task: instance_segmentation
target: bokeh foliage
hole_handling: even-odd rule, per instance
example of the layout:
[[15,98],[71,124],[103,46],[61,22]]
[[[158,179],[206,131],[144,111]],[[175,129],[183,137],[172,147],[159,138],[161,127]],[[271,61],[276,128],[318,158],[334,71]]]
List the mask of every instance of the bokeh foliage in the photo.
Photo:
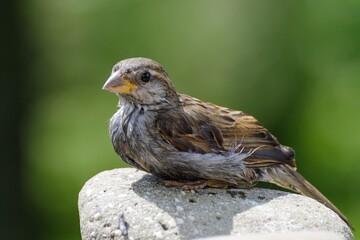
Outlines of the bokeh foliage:
[[107,132],[108,120],[116,109],[117,97],[100,90],[113,65],[119,60],[130,57],[143,56],[155,59],[166,68],[178,91],[209,101],[253,114],[284,144],[291,146],[296,150],[299,171],[337,205],[349,218],[356,228],[360,223],[359,196],[360,145],[360,3],[356,1],[226,1],[159,1],[89,0],[61,1],[27,0],[22,7],[33,49],[30,73],[31,82],[29,91],[33,97],[27,119],[23,119],[23,127],[26,133],[22,143],[26,151],[25,165],[22,180],[39,238],[44,239],[80,239],[77,205],[77,195],[85,181],[101,171],[125,166],[114,153]]

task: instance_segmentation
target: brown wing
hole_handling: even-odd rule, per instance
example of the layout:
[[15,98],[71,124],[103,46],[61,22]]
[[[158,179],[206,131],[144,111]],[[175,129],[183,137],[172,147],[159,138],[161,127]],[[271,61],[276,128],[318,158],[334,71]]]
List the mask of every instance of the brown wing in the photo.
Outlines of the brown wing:
[[185,111],[185,107],[181,109],[171,110],[165,113],[159,115],[156,124],[159,132],[163,139],[179,151],[201,153],[221,153],[227,150],[223,147],[223,139],[222,134],[219,128],[212,124],[207,116],[203,114],[190,114]]
[[240,111],[236,111],[209,103],[204,104],[204,102],[186,95],[179,95],[183,106],[182,113],[176,115],[172,114],[167,115],[166,118],[160,118],[159,124],[162,126],[160,132],[165,140],[174,146],[177,150],[182,151],[205,153],[224,153],[228,151],[233,151],[254,152],[246,159],[248,167],[264,167],[279,163],[286,164],[294,168],[296,167],[294,157],[294,153],[291,148],[281,145],[273,135],[258,122],[255,118]]

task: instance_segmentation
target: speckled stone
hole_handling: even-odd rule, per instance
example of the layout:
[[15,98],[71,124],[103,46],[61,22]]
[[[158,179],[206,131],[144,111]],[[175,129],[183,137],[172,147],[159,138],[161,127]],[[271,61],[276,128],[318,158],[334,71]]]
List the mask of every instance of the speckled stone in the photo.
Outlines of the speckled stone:
[[193,191],[183,191],[178,188],[166,187],[158,183],[158,178],[130,168],[124,168],[103,172],[90,179],[84,186],[79,195],[79,202],[80,224],[82,239],[127,239],[131,240],[144,239],[193,239],[228,235],[237,236],[249,234],[285,233],[294,234],[306,231],[330,233],[339,238],[333,239],[353,239],[352,233],[348,226],[334,212],[312,199],[299,195],[275,190],[255,188],[251,189],[204,189]]

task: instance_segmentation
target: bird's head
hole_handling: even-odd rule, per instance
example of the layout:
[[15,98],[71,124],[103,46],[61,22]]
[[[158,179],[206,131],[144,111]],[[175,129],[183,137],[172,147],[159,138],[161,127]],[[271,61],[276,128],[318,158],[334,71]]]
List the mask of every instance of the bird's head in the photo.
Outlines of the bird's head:
[[178,101],[177,94],[167,74],[161,65],[155,61],[145,58],[130,58],[118,62],[113,68],[110,76],[103,86],[103,89],[118,94],[120,97],[136,104],[152,106],[157,105],[165,105],[169,104],[171,105]]

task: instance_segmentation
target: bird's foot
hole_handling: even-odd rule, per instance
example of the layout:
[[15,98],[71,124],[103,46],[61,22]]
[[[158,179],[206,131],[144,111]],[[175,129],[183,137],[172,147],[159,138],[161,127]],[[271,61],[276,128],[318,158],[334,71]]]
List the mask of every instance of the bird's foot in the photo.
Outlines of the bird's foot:
[[206,187],[219,188],[228,188],[229,186],[229,184],[225,182],[214,180],[206,180],[186,181],[166,180],[162,180],[162,182],[161,183],[168,187],[179,187],[183,190],[191,190],[202,189]]

